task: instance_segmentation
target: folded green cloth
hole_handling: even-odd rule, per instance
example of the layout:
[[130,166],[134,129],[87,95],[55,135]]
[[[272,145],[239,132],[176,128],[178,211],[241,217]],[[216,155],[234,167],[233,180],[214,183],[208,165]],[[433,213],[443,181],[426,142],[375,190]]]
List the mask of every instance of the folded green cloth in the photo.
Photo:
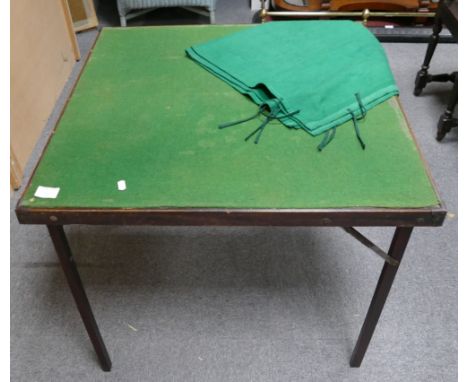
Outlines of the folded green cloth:
[[[247,95],[260,106],[259,113],[263,113],[267,118],[258,129],[257,141],[266,124],[276,118],[289,128],[301,128],[314,136],[328,132],[321,146],[326,145],[334,135],[336,127],[349,120],[353,120],[357,135],[363,147],[356,121],[364,117],[367,110],[395,95],[398,91],[383,48],[373,34],[360,24],[352,21],[286,21],[267,23],[189,48],[185,52],[196,62],[243,94]],[[239,121],[250,120],[256,116]],[[221,126],[230,126],[238,122]]]

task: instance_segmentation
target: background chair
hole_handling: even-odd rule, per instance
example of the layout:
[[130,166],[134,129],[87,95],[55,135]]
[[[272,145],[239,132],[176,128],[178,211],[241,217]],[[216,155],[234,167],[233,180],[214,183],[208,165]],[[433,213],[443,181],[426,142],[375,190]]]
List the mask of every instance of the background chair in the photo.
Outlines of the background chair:
[[330,11],[353,11],[367,9],[377,11],[417,11],[419,7],[419,0],[386,0],[382,1],[370,0],[330,0]]
[[117,5],[120,18],[121,27],[126,27],[128,20],[158,8],[171,7],[182,7],[189,10],[209,17],[211,25],[215,23],[215,6],[216,0],[117,0]]
[[321,10],[322,6],[322,0],[271,0],[272,7],[273,9],[293,11],[316,11]]
[[422,91],[429,82],[452,82],[453,86],[445,112],[439,118],[436,140],[441,141],[450,130],[458,125],[458,119],[453,117],[454,110],[458,101],[458,72],[454,72],[450,74],[442,74],[432,75],[428,73],[429,65],[439,40],[439,35],[444,24],[452,35],[456,38],[458,37],[458,0],[444,0],[439,5],[434,22],[433,31],[426,53],[423,64],[416,76],[415,82],[414,95],[416,96],[420,95]]
[[321,10],[340,11],[352,11],[368,9],[378,11],[415,11],[419,9],[421,4],[421,0],[331,0],[327,1],[323,0],[271,0],[273,9],[295,11],[317,11]]

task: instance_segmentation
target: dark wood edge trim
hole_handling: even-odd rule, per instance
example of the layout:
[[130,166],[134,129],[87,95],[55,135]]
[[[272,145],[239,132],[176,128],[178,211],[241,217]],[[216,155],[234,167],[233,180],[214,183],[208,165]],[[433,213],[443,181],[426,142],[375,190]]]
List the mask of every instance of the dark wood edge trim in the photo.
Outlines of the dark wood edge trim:
[[205,208],[172,208],[150,209],[46,209],[18,207],[16,213],[19,222],[23,224],[37,224],[60,225],[74,224],[119,225],[216,226],[378,226],[400,226],[404,227],[423,226],[441,226],[446,214],[446,210],[440,207],[413,209],[388,209],[380,208],[358,209],[227,209]]
[[419,145],[413,130],[412,129],[405,111],[401,103],[399,96],[397,96],[396,99],[402,113],[404,117],[405,121],[414,143],[418,152],[420,158],[424,166],[425,171],[429,179],[434,190],[441,207],[445,210],[445,204],[441,198],[437,187],[435,181],[429,168],[428,162],[426,160]]
[[28,190],[31,184],[31,182],[45,153],[57,128],[59,125],[71,99],[75,91],[76,87],[79,82],[82,75],[93,52],[96,44],[102,32],[99,30],[97,35],[89,52],[85,59],[85,60],[71,91],[70,92],[65,103],[55,124],[39,157],[31,174],[30,175],[26,185],[24,188],[20,197],[18,200],[16,207],[18,209],[23,199],[25,194]]

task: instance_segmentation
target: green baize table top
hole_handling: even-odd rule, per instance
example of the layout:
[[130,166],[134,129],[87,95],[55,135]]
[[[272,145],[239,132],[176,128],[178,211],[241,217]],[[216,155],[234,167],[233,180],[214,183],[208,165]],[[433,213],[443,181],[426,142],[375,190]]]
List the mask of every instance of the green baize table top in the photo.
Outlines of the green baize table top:
[[[371,110],[360,124],[361,133],[366,143],[366,149],[362,150],[357,142],[351,121],[337,128],[335,139],[320,153],[316,148],[322,137],[314,138],[302,130],[290,129],[276,121],[268,125],[258,145],[243,139],[261,123],[261,117],[248,123],[220,130],[217,125],[252,115],[258,108],[253,102],[190,60],[184,52],[187,47],[240,30],[248,26],[185,26],[180,27],[105,28],[101,33],[61,119],[20,203],[20,207],[35,208],[201,208],[239,208],[314,209],[368,207],[413,208],[437,206],[439,202],[397,99],[393,98]],[[34,197],[38,186],[59,187],[60,191],[56,199]],[[126,190],[120,191],[117,187],[118,180],[126,180]]]

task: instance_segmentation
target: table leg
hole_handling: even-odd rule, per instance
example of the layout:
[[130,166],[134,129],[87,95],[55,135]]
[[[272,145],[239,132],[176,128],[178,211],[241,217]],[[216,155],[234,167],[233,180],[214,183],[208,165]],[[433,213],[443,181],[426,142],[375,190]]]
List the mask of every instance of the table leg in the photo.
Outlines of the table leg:
[[[399,265],[391,265],[386,262],[382,271],[367,314],[359,335],[358,339],[351,357],[350,364],[351,367],[359,367],[363,359],[371,339],[389,293],[394,279],[398,269]],[[403,255],[412,232],[413,227],[397,227],[395,231],[388,255],[400,262]]]
[[77,269],[64,231],[63,226],[49,225],[47,227],[66,278],[75,301],[84,324],[103,370],[106,371],[111,371],[111,361],[95,320],[93,313],[84,289]]
[[439,35],[441,31],[443,26],[442,22],[442,18],[437,14],[434,20],[433,31],[431,36],[425,56],[423,64],[421,68],[418,72],[415,81],[414,95],[417,96],[421,94],[421,92],[429,81],[428,80],[428,73],[429,65],[437,45],[439,40]]
[[452,77],[454,83],[452,91],[450,94],[448,105],[445,111],[441,116],[438,123],[438,128],[436,137],[437,141],[441,141],[448,132],[454,127],[458,125],[458,119],[454,118],[453,115],[454,109],[458,102],[458,73],[454,73]]

